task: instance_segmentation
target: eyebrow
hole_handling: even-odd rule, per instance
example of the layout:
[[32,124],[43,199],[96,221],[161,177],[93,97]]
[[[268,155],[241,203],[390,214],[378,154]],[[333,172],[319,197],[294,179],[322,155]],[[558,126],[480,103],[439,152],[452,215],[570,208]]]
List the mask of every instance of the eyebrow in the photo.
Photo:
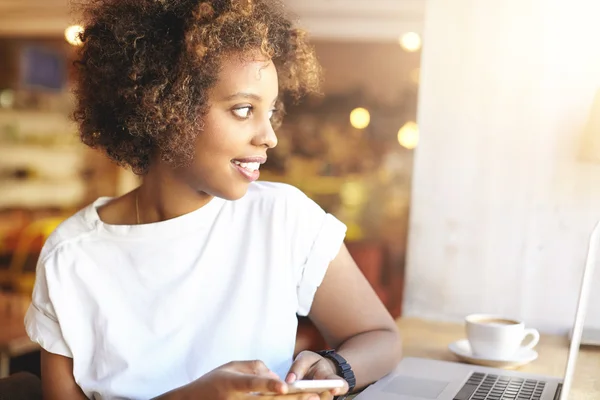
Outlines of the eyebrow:
[[262,97],[256,94],[247,92],[238,92],[224,98],[224,100],[231,100],[237,98],[248,98],[253,99],[258,101],[262,100]]
[[[232,100],[238,98],[253,99],[257,101],[261,101],[262,97],[256,94],[247,92],[238,92],[231,95],[225,97],[223,100],[226,101]],[[274,103],[276,102],[277,98],[273,100],[273,104]]]

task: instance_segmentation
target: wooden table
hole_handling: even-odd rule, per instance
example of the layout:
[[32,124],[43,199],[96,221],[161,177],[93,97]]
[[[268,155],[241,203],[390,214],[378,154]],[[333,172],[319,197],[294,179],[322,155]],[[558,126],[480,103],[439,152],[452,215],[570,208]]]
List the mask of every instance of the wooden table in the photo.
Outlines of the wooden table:
[[[397,322],[403,338],[404,356],[427,358],[448,361],[459,361],[447,348],[448,344],[465,337],[464,327],[460,324],[436,322],[429,322],[412,318],[401,318]],[[582,347],[578,358],[574,381],[569,400],[600,400],[600,347]],[[567,336],[560,336],[542,335],[536,350],[539,355],[538,359],[528,365],[521,367],[519,371],[563,377],[567,358],[569,342]]]

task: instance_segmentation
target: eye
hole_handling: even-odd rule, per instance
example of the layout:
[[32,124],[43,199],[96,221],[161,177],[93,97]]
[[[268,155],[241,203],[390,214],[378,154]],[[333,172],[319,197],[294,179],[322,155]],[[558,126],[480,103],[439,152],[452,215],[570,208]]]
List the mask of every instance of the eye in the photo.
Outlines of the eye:
[[232,110],[233,113],[239,118],[243,119],[247,119],[251,115],[252,107],[250,106],[246,106],[242,107],[239,107]]
[[277,109],[274,109],[270,110],[268,114],[268,117],[270,120],[277,111]]

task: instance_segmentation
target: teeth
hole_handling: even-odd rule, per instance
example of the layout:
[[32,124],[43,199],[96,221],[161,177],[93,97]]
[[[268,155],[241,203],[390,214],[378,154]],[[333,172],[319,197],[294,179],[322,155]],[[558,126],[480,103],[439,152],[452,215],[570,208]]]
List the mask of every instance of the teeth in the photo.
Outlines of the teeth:
[[244,163],[236,160],[232,161],[237,165],[241,166],[241,167],[250,171],[253,172],[259,169],[261,163],[255,162]]

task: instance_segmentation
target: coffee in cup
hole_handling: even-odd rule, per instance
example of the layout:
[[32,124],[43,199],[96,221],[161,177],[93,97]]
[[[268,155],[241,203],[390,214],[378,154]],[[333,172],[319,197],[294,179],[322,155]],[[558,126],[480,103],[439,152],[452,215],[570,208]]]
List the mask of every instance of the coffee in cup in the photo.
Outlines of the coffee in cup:
[[[508,359],[514,356],[520,349],[531,349],[538,344],[540,337],[539,332],[535,329],[526,329],[524,323],[521,321],[494,315],[482,314],[473,314],[466,317],[466,334],[473,353],[475,356],[493,359]],[[524,340],[529,336],[533,337],[527,344],[523,345]]]

